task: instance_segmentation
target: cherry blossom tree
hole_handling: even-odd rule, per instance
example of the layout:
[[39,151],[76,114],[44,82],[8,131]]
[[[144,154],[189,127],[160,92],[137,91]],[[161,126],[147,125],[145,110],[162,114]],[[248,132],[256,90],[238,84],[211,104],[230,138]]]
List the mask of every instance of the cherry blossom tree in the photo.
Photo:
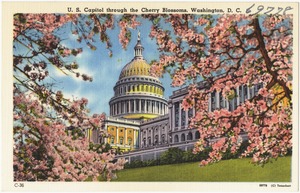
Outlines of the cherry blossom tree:
[[[237,151],[241,144],[240,135],[247,134],[249,146],[242,156],[252,156],[254,163],[262,164],[273,158],[284,155],[292,148],[292,51],[292,15],[257,16],[241,15],[142,15],[143,18],[152,21],[150,36],[157,41],[158,49],[161,54],[159,60],[152,64],[152,73],[162,76],[166,72],[170,73],[173,79],[173,86],[189,85],[189,92],[182,103],[183,109],[196,108],[196,114],[191,120],[190,128],[198,128],[201,137],[195,146],[195,152],[201,151],[208,146],[212,145],[209,159],[200,161],[202,165],[219,161],[224,153],[229,150],[233,153]],[[63,91],[56,90],[48,80],[54,69],[68,75],[72,75],[85,81],[93,81],[92,77],[79,71],[80,65],[73,61],[83,50],[80,44],[70,47],[65,46],[66,31],[71,31],[79,43],[83,43],[92,50],[97,50],[96,37],[106,46],[109,56],[112,56],[112,45],[108,31],[117,24],[120,29],[119,42],[125,50],[131,38],[131,30],[141,24],[138,20],[139,16],[129,15],[116,16],[108,14],[14,14],[14,54],[13,58],[14,80],[14,180],[82,181],[90,177],[95,181],[101,174],[104,179],[110,180],[115,177],[115,170],[122,169],[125,160],[115,160],[114,151],[98,153],[90,148],[85,132],[91,129],[102,130],[102,122],[105,117],[104,114],[89,115],[87,107],[87,99],[69,99],[64,97]],[[231,101],[236,99],[239,88],[243,86],[250,87],[261,85],[257,93],[241,102],[233,110],[225,107],[212,108],[208,102],[213,94],[220,93],[218,97]],[[206,84],[198,85],[203,79]]]
[[[241,135],[247,135],[248,147],[241,157],[252,156],[253,163],[264,164],[272,158],[276,158],[287,154],[288,150],[292,148],[292,89],[293,21],[292,15],[239,15],[217,15],[213,16],[203,15],[149,15],[145,16],[153,22],[150,37],[155,38],[161,54],[159,60],[153,63],[152,74],[161,75],[167,72],[171,74],[173,81],[172,86],[184,86],[189,85],[189,91],[182,103],[182,109],[196,108],[196,114],[191,120],[190,127],[199,129],[200,139],[195,145],[194,151],[198,152],[211,145],[212,149],[207,160],[202,160],[200,165],[204,165],[221,160],[224,153],[229,150],[234,154],[239,148],[242,142]],[[232,102],[239,97],[238,92],[243,86],[245,90],[255,86],[259,89],[253,95],[242,100],[233,108],[219,106],[214,108],[209,105],[212,95],[220,99]],[[199,85],[202,80],[205,84]]]
[[[85,81],[93,81],[92,77],[87,74],[81,74],[78,69],[80,65],[73,61],[84,50],[77,45],[69,48],[63,44],[70,31],[76,38],[79,43],[84,42],[86,46],[93,50],[97,49],[95,38],[99,38],[101,42],[105,44],[109,55],[112,56],[112,45],[106,30],[113,29],[115,22],[114,15],[104,14],[100,15],[64,14],[14,14],[13,44],[14,48],[13,62],[14,76],[14,135],[14,177],[16,181],[83,181],[88,179],[97,180],[100,175],[105,180],[110,180],[115,177],[115,171],[122,169],[125,163],[124,159],[115,160],[115,153],[113,149],[105,152],[98,148],[96,152],[89,144],[90,142],[86,134],[88,130],[96,129],[102,131],[105,138],[106,134],[102,127],[102,123],[105,118],[105,114],[98,114],[90,115],[86,106],[88,102],[86,98],[78,99],[66,99],[63,92],[55,89],[53,84],[47,80],[52,78],[51,73],[55,69],[67,75],[72,75]],[[122,45],[125,49],[130,39],[130,28],[135,28],[139,24],[136,20],[136,16],[130,15],[125,15],[119,18],[120,33],[119,38]]]

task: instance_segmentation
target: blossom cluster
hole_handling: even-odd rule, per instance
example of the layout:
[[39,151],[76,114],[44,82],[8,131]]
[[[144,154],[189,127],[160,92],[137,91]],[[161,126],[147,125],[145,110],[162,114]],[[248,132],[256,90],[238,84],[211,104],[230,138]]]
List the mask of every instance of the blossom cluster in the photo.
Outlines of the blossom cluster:
[[[269,16],[264,15],[258,16],[252,16],[240,14],[233,15],[221,15],[215,18],[191,15],[164,15],[165,21],[172,26],[172,30],[165,30],[161,22],[155,22],[155,17],[146,17],[152,18],[154,23],[150,36],[156,39],[161,53],[160,60],[153,63],[152,70],[155,74],[160,75],[165,72],[170,72],[173,79],[172,86],[178,86],[189,85],[189,92],[182,103],[183,109],[196,108],[196,115],[191,119],[190,128],[198,128],[200,135],[200,140],[195,145],[195,152],[202,151],[208,146],[212,147],[209,158],[201,161],[201,166],[221,160],[224,153],[229,150],[233,153],[237,152],[242,142],[241,135],[246,135],[249,145],[247,149],[241,156],[252,156],[253,163],[264,164],[271,158],[286,155],[287,151],[292,148],[292,122],[291,118],[292,110],[292,60],[293,52],[292,47],[293,33],[292,16],[288,15],[282,16],[277,15]],[[210,93],[218,92],[226,100],[230,101],[238,97],[236,90],[244,86],[250,88],[258,84],[262,85],[257,94],[247,98],[234,109],[222,108],[209,110]],[[201,87],[196,83],[200,80],[204,80],[205,84]]]

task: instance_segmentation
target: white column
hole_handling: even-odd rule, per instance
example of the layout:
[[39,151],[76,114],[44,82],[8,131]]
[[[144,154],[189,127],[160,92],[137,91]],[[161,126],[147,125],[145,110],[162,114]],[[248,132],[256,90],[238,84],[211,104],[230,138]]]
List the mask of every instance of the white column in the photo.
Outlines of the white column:
[[237,98],[237,107],[239,105],[241,101],[240,102],[240,98],[239,87],[236,88]]
[[185,112],[185,118],[186,118],[185,122],[185,126],[188,127],[188,118],[189,120],[188,115],[188,110],[183,112]]
[[128,107],[129,107],[128,112],[131,112],[131,100],[128,100],[128,104],[129,102]]
[[136,146],[136,131],[137,130],[133,129],[133,146]]
[[141,98],[139,101],[139,111],[140,113],[142,108],[141,107]]
[[208,97],[208,111],[211,112],[211,94],[209,92]]
[[228,100],[225,100],[227,110],[229,110],[229,104],[230,104]]
[[247,87],[247,92],[248,90],[247,95],[247,99],[250,99],[250,89],[248,85]]
[[134,111],[132,112],[136,112],[136,100],[134,98],[133,102],[134,100],[134,110],[133,108]]
[[220,101],[219,92],[216,92],[215,94],[216,104],[216,108],[219,109],[220,109]]
[[171,127],[172,131],[174,131],[175,125],[175,108],[173,107],[175,107],[173,103],[171,109],[172,107],[172,123]]
[[178,128],[181,128],[181,102],[179,102],[179,117]]

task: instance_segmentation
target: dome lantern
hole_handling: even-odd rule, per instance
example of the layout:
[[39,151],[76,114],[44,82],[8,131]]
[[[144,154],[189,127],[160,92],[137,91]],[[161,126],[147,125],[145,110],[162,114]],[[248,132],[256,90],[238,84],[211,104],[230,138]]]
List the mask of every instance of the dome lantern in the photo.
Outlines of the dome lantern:
[[138,59],[143,59],[143,57],[142,53],[144,49],[142,45],[141,46],[140,31],[138,31],[138,34],[137,43],[134,48],[135,52],[135,58]]

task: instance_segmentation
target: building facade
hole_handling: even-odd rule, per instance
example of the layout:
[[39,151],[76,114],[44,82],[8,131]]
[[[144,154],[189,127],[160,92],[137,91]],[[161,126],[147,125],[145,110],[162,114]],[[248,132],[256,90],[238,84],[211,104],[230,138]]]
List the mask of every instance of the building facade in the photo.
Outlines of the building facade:
[[[199,130],[189,128],[189,119],[195,115],[195,109],[191,109],[184,111],[181,106],[182,101],[189,91],[187,87],[174,91],[167,101],[164,97],[164,88],[160,80],[150,74],[150,65],[143,59],[143,47],[140,38],[138,34],[137,44],[134,48],[134,57],[129,63],[125,65],[120,74],[119,79],[114,87],[114,95],[109,102],[110,108],[110,116],[106,118],[104,126],[109,136],[103,140],[95,130],[92,137],[93,143],[100,143],[105,142],[110,144],[113,148],[117,148],[124,153],[118,157],[123,157],[130,161],[135,160],[140,160],[144,161],[158,158],[160,154],[172,147],[177,147],[183,150],[188,150],[193,149],[195,143],[200,137]],[[235,96],[230,100],[225,99],[220,92],[214,92],[210,94],[208,104],[209,111],[222,108],[226,108],[230,111],[234,110],[241,103],[257,94],[262,85],[258,84],[251,87],[245,86],[241,86],[235,90]],[[205,86],[206,82],[198,82],[199,89]],[[241,138],[245,139],[248,135],[244,134]]]

